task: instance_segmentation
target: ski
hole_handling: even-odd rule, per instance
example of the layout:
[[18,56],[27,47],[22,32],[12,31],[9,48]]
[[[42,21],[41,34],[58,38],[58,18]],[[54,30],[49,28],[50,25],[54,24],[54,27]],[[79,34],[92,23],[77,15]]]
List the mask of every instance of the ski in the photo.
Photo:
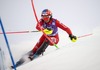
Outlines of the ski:
[[[31,53],[31,51],[30,51],[27,53],[23,56],[22,55],[22,59],[21,57],[20,60],[15,63],[16,68],[25,64],[26,64],[39,57],[40,56],[33,55],[33,59],[29,58],[29,56]],[[10,66],[11,69],[14,69],[14,66]]]

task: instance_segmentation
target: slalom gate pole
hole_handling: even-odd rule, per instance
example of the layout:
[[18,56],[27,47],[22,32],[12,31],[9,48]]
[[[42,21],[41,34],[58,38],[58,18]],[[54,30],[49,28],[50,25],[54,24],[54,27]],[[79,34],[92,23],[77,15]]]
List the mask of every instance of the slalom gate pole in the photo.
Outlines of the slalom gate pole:
[[10,48],[6,34],[2,23],[1,18],[0,19],[0,23],[3,33],[7,47],[9,52],[12,63],[14,67],[14,70],[16,70],[15,62],[14,61]]
[[[41,31],[17,31],[15,32],[4,32],[7,34],[17,34],[28,33],[39,32]],[[0,34],[3,34],[1,31]]]
[[[38,17],[37,17],[34,5],[33,0],[31,0],[32,7],[34,14],[34,15],[36,19],[37,23],[39,23]],[[59,47],[47,36],[41,27],[40,28],[46,38],[57,48]],[[39,26],[40,26],[40,25],[39,24]]]

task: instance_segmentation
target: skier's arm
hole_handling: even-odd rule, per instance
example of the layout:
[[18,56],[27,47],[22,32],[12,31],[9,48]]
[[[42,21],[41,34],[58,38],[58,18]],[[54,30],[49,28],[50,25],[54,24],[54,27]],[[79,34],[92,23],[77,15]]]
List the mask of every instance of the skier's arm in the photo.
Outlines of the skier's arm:
[[68,33],[71,41],[74,42],[76,42],[77,38],[77,37],[73,35],[69,27],[66,26],[58,21],[56,21],[56,25],[60,28]]
[[41,27],[43,29],[44,33],[48,35],[51,34],[52,34],[53,30],[48,29],[44,29],[42,26],[42,25],[43,24],[41,20],[40,23],[37,23],[36,28],[37,30],[41,31]]
[[58,27],[65,31],[70,35],[72,34],[72,32],[69,27],[68,27],[61,23],[57,20],[56,19],[56,23],[57,27]]
[[41,19],[40,20],[38,24],[37,22],[36,29],[40,31],[41,31],[41,27],[43,29],[42,25],[43,23]]

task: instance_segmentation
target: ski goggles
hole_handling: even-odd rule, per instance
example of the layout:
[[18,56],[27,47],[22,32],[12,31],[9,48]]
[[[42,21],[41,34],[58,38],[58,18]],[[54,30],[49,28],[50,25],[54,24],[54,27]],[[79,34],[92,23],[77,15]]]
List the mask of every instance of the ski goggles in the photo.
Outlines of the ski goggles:
[[45,21],[49,21],[51,16],[49,15],[42,15],[42,19]]

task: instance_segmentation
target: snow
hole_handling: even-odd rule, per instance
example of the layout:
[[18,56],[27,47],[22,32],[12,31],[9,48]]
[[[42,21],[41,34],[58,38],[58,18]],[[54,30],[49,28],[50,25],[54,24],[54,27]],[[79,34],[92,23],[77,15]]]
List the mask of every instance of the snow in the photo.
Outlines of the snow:
[[[79,0],[55,0],[42,0],[42,2],[39,1],[41,0],[34,0],[35,6],[37,13],[38,18],[40,18],[41,11],[46,8],[50,9],[53,13],[53,17],[56,18],[69,27],[72,31],[74,35],[79,36],[92,33],[93,35],[88,36],[84,37],[78,39],[77,42],[71,42],[68,36],[65,32],[60,29],[59,30],[59,34],[60,40],[58,44],[58,45],[60,49],[57,50],[54,46],[49,46],[44,54],[44,56],[40,56],[40,57],[32,61],[17,68],[17,70],[100,70],[100,41],[99,43],[100,37],[100,0],[83,0],[85,1]],[[28,30],[30,31],[35,30],[36,22],[35,18],[33,15],[33,13],[30,0],[8,0],[10,1],[1,0],[0,3],[0,18],[1,18],[4,25],[5,31],[23,31]],[[32,49],[37,42],[40,37],[42,33],[40,32],[35,32],[37,33],[19,34],[13,34],[7,35],[8,40],[10,45],[11,51],[15,62],[16,62],[25,54]],[[6,58],[5,59],[6,65],[8,70],[9,70],[9,66],[13,65],[12,64],[8,51],[3,35],[0,35],[0,46],[4,52]],[[1,27],[0,28],[0,32],[2,32]]]
[[[99,35],[100,37],[100,32],[96,32],[99,31],[99,30],[96,31],[96,30],[92,33],[94,34],[89,36],[83,37],[78,39],[77,42],[69,42],[69,43],[65,45],[59,46],[60,49],[57,49],[54,47],[49,46],[43,56],[38,57],[40,58],[35,59],[32,61],[17,68],[17,70],[34,70],[32,69],[37,70],[100,70],[100,41],[99,43],[100,38]],[[21,51],[23,52],[19,52],[22,53],[24,54],[26,52]],[[25,47],[24,47],[20,49],[25,49]],[[62,43],[64,42],[63,40]],[[17,56],[17,53],[16,54]]]
[[48,54],[38,58],[26,64],[19,67],[18,70],[30,70],[28,69],[33,70],[33,69],[36,70],[100,70],[100,42],[99,44],[100,36],[99,38],[100,34],[100,33],[95,34],[95,33],[91,36],[90,36],[78,39],[79,40],[75,43],[72,43],[65,46],[61,46],[63,47],[57,50],[52,51],[54,52],[49,52]]

